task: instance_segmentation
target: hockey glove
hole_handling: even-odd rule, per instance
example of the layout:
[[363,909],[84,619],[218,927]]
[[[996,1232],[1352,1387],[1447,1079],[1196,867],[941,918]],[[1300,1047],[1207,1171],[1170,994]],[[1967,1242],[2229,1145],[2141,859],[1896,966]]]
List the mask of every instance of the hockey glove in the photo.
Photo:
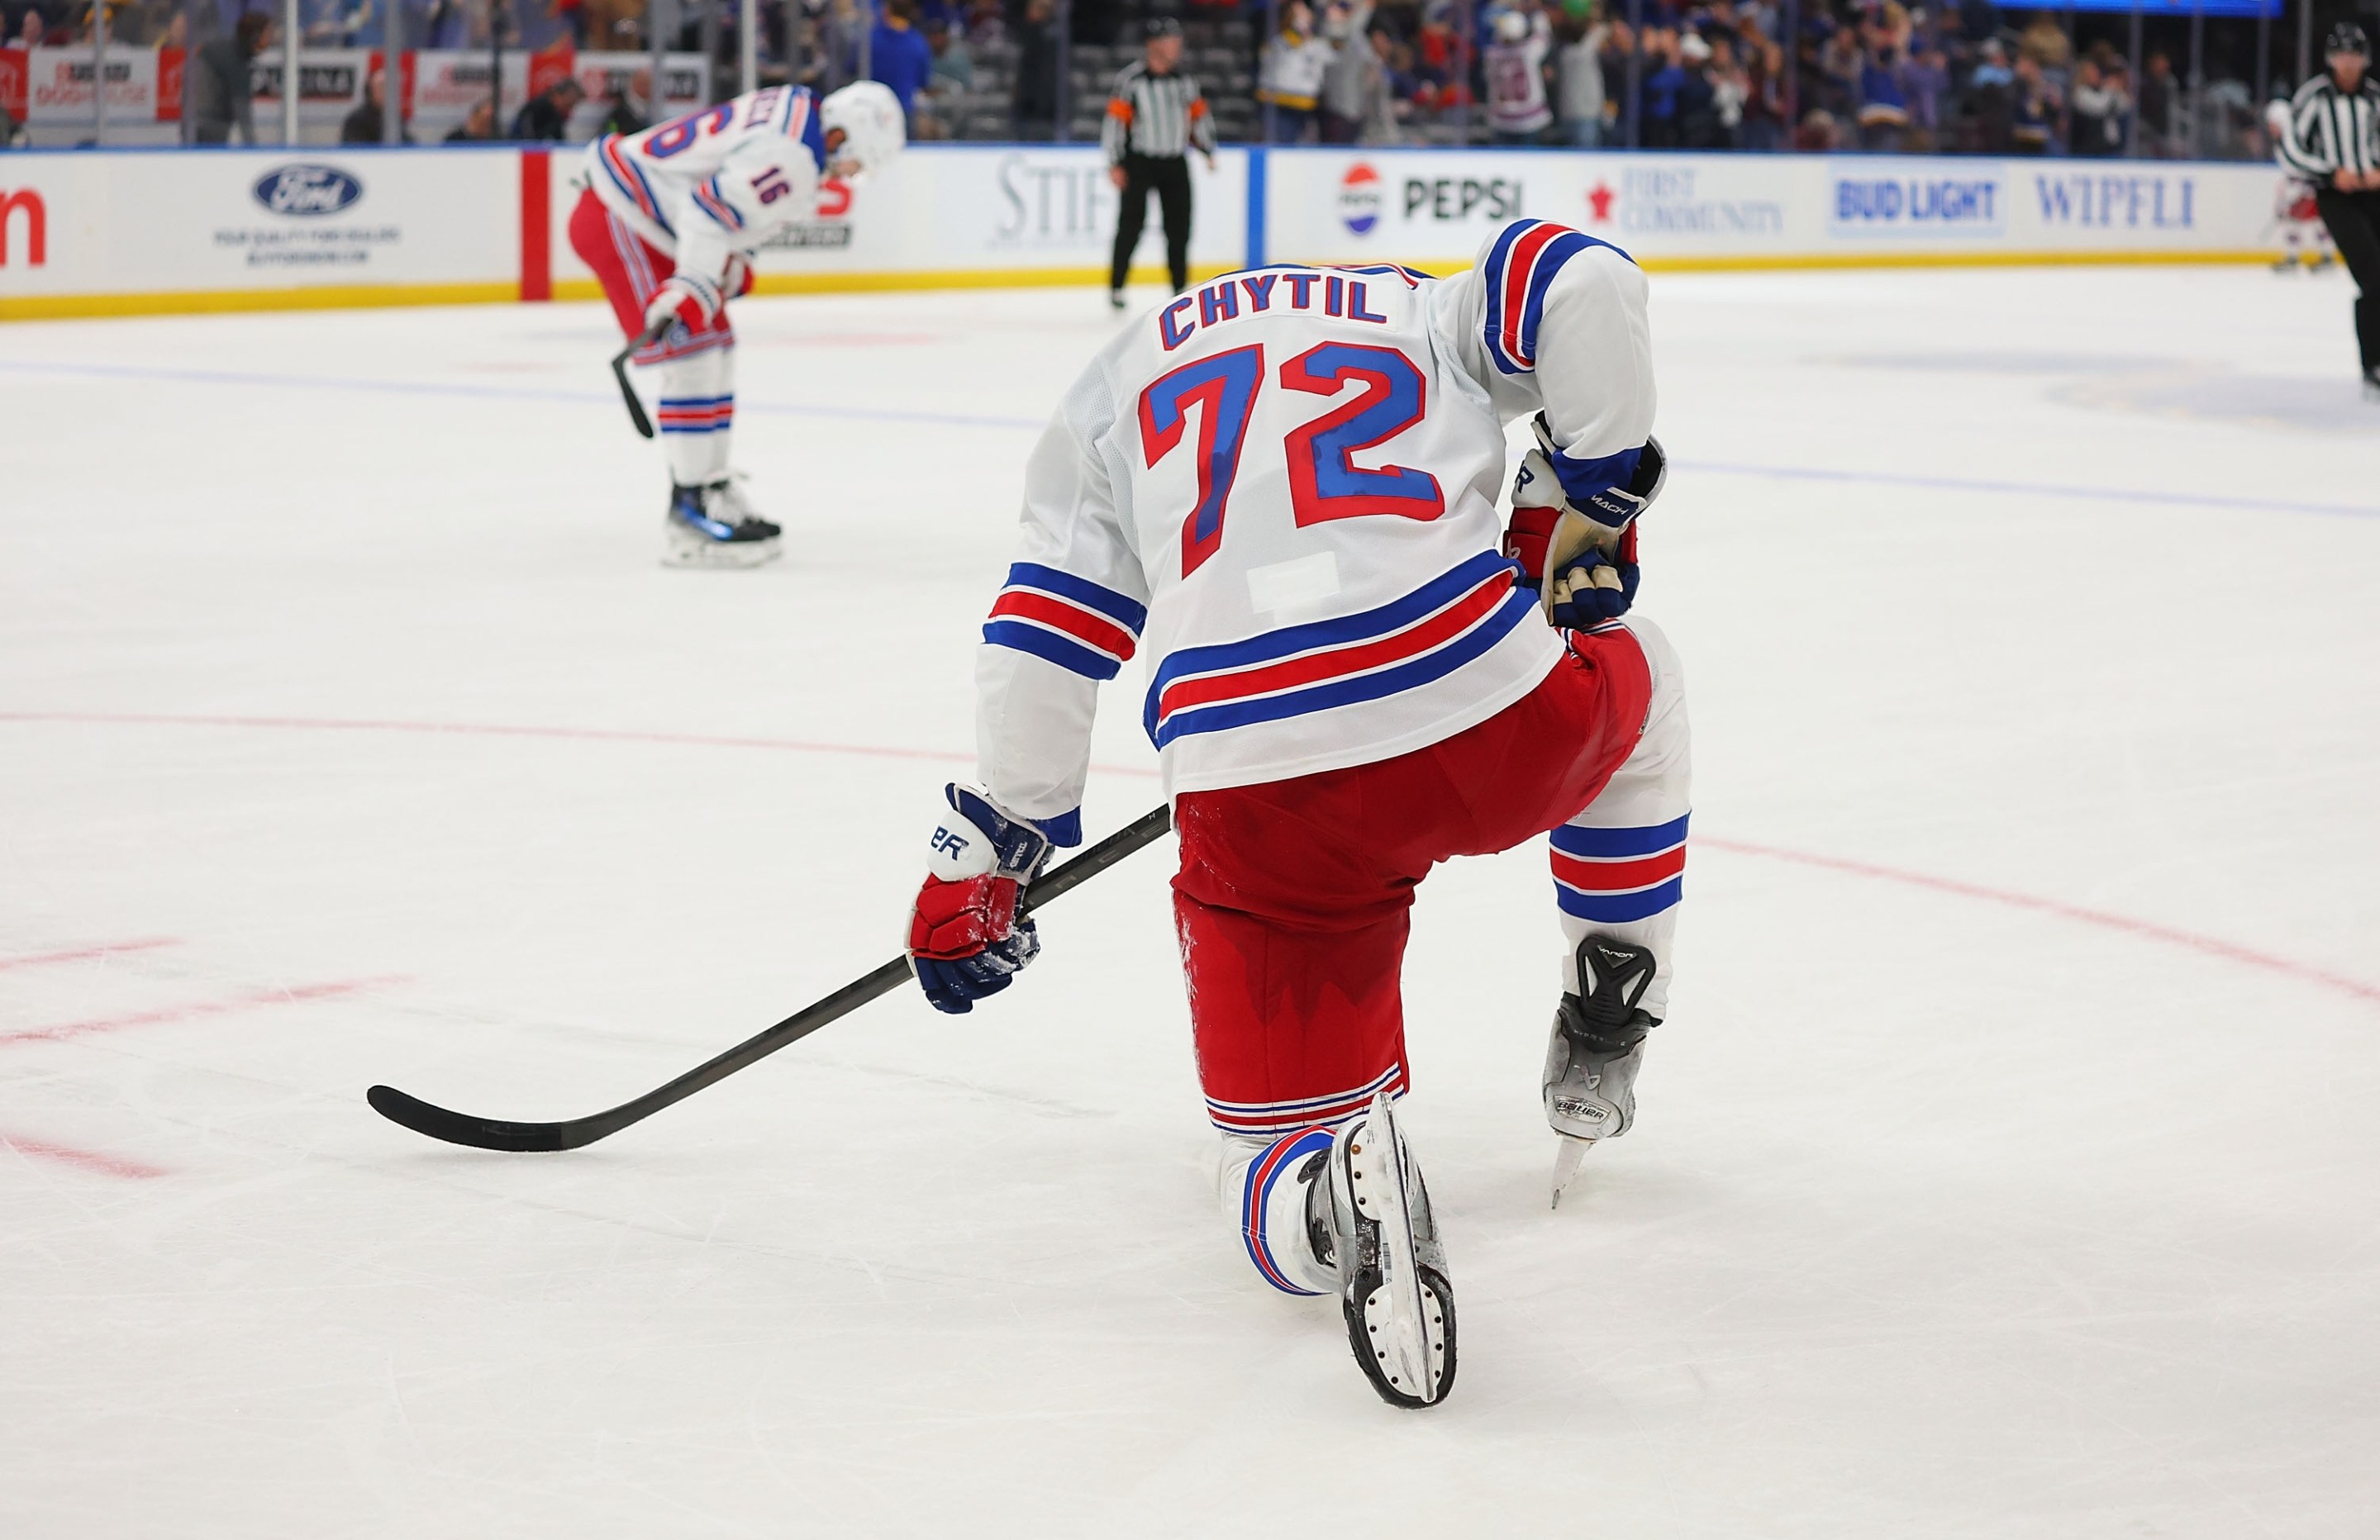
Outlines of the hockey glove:
[[718,293],[715,287],[681,274],[666,279],[649,302],[645,314],[648,330],[671,321],[682,322],[690,332],[701,328],[715,311]]
[[914,907],[907,947],[913,969],[931,1005],[948,1013],[967,1013],[975,1001],[1006,988],[1014,976],[1038,954],[1038,932],[1032,921],[1017,914],[1023,888],[1042,867],[1052,842],[1033,823],[1005,814],[982,792],[951,783],[945,789],[946,805],[930,842],[929,870]]
[[1632,524],[1620,537],[1610,553],[1590,545],[1557,573],[1549,590],[1548,619],[1564,630],[1585,630],[1626,614],[1639,587],[1640,568],[1635,559],[1636,529]]
[[1657,499],[1666,483],[1666,457],[1658,439],[1649,437],[1639,449],[1592,460],[1575,459],[1564,454],[1555,443],[1546,418],[1541,412],[1532,421],[1541,455],[1568,507],[1597,524],[1614,531],[1632,523]]

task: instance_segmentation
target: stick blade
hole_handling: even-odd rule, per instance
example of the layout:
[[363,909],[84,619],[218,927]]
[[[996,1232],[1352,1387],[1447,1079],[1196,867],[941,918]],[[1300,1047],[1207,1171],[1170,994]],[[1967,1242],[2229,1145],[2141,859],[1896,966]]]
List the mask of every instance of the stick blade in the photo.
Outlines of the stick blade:
[[572,1122],[518,1122],[476,1118],[434,1106],[388,1085],[375,1084],[366,1094],[372,1110],[397,1124],[431,1138],[464,1146],[506,1152],[558,1151],[577,1148],[601,1135],[599,1131],[580,1128],[588,1120]]

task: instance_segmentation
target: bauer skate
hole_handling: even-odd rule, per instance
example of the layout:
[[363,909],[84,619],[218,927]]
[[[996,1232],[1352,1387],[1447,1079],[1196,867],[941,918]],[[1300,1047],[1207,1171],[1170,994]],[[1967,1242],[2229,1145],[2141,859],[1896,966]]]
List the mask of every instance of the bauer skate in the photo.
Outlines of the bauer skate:
[[1337,1134],[1330,1149],[1318,1158],[1328,1164],[1308,1187],[1309,1234],[1318,1259],[1334,1268],[1351,1350],[1378,1394],[1392,1406],[1415,1408],[1438,1403],[1451,1390],[1456,1370],[1456,1317],[1447,1263],[1425,1183],[1399,1131],[1388,1095],[1381,1092],[1365,1113]]
[[1546,1118],[1560,1139],[1553,1177],[1551,1203],[1556,1208],[1593,1143],[1625,1134],[1633,1123],[1635,1105],[1633,1085],[1641,1065],[1645,1037],[1658,1022],[1637,1005],[1656,975],[1656,960],[1650,949],[1592,934],[1581,942],[1576,954],[1579,993],[1562,995],[1552,1028],[1542,1084]]
[[732,482],[723,479],[703,487],[674,486],[666,521],[663,564],[672,566],[742,568],[757,566],[777,558],[782,552],[780,526],[751,515]]

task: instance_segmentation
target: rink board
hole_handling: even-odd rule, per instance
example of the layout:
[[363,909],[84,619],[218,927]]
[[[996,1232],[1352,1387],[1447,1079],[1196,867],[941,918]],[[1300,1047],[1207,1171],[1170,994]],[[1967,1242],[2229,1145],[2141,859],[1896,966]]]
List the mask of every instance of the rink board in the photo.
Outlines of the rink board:
[[[2277,173],[2265,165],[1843,156],[1647,155],[1494,151],[1226,150],[1211,169],[1195,161],[1194,270],[1205,275],[1269,261],[1400,261],[1443,271],[1467,263],[1492,230],[1514,216],[1554,219],[1615,243],[1654,270],[2260,260],[2275,250]],[[595,284],[566,241],[583,152],[570,148],[67,152],[11,156],[0,171],[0,319],[140,312],[592,297]],[[813,218],[761,251],[761,293],[1103,282],[1118,200],[1095,146],[926,145],[865,185],[828,184]],[[1136,275],[1156,278],[1162,241],[1152,227],[1139,250]]]

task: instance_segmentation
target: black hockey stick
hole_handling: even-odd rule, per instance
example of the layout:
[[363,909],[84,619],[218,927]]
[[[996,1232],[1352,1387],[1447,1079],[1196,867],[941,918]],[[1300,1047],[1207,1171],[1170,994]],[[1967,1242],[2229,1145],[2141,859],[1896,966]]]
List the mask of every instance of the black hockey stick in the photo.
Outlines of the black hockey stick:
[[665,319],[651,325],[611,358],[611,368],[634,426],[640,436],[649,440],[655,436],[653,427],[628,376],[627,368],[632,358],[637,352],[657,341],[666,333],[670,321]]
[[[419,1134],[454,1144],[499,1151],[558,1151],[577,1148],[609,1136],[808,1036],[861,1006],[894,989],[913,976],[905,955],[889,962],[776,1025],[660,1087],[609,1110],[577,1119],[549,1122],[522,1122],[477,1118],[439,1108],[384,1085],[370,1087],[367,1100],[382,1116]],[[1170,806],[1160,806],[1034,881],[1024,897],[1023,910],[1037,910],[1163,835],[1171,829]]]

